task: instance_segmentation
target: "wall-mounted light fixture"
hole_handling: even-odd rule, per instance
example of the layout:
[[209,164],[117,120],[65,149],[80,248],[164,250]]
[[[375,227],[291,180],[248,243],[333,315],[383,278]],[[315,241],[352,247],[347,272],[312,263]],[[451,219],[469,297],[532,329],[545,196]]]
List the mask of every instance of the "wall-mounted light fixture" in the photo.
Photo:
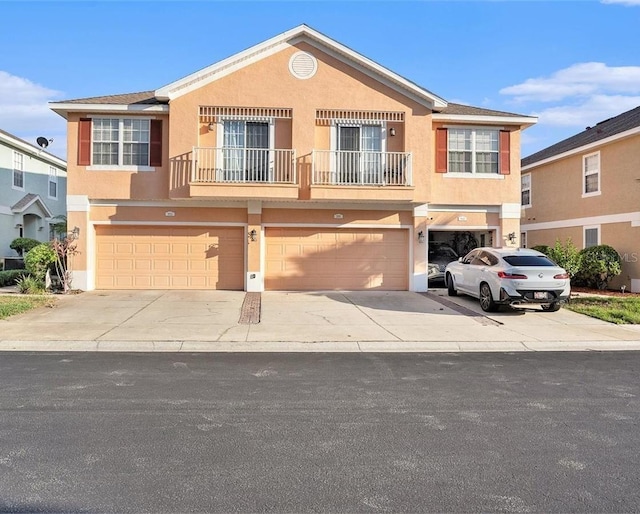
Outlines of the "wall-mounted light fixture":
[[79,237],[80,232],[80,228],[76,226],[75,226],[71,232],[69,234],[69,239],[73,240],[77,240]]
[[210,132],[215,130],[216,126],[214,122],[210,122],[212,123],[209,123],[208,127],[208,131],[210,131]]
[[390,137],[391,136],[395,136],[396,134],[396,129],[393,127],[392,126],[389,130]]
[[515,232],[510,232],[507,237],[510,243],[515,243],[516,239],[516,235]]
[[419,231],[418,234],[418,243],[423,244],[425,241],[425,236],[423,231]]
[[257,231],[254,229],[252,229],[248,234],[249,240],[253,242],[256,241],[257,237]]

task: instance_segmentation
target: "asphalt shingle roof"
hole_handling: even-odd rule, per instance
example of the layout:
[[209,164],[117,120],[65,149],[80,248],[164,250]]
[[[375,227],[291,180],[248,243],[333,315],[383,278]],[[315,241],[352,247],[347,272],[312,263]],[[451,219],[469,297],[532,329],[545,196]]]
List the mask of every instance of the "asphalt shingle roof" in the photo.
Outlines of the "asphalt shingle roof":
[[27,193],[24,197],[11,207],[11,210],[14,211],[20,212],[21,211],[27,206],[35,199],[38,198],[38,195],[31,193]]
[[640,106],[616,116],[600,122],[592,127],[588,127],[582,132],[550,146],[522,159],[521,166],[527,166],[566,152],[598,141],[626,131],[640,126]]
[[121,105],[144,104],[162,104],[167,102],[158,101],[155,97],[155,91],[146,91],[140,92],[112,95],[74,99],[57,102],[52,102],[52,104],[62,103],[63,104],[110,104]]
[[441,114],[462,115],[491,116],[524,117],[524,115],[501,111],[493,110],[455,103],[448,103],[447,107],[439,111]]

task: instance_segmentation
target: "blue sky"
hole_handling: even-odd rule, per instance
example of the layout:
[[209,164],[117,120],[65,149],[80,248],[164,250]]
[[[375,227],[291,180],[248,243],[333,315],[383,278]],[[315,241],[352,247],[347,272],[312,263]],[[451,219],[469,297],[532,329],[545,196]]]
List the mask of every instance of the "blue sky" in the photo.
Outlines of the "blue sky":
[[0,19],[4,20],[0,42],[0,128],[32,142],[40,135],[55,139],[49,150],[65,158],[65,121],[48,109],[47,102],[68,99],[155,89],[302,23],[307,24],[450,101],[540,117],[539,123],[523,134],[522,157],[581,131],[586,127],[640,105],[640,0],[526,1],[420,1],[281,2],[155,1],[106,2],[0,1]]

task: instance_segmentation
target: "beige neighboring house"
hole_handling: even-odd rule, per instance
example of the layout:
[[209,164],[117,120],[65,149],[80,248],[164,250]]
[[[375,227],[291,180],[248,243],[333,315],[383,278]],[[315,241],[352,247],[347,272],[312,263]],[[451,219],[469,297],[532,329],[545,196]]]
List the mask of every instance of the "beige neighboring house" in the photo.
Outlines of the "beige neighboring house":
[[428,288],[428,244],[449,240],[457,233],[471,233],[482,244],[496,246],[520,244],[520,135],[536,118],[452,103],[303,24],[295,28],[154,91],[53,102],[50,107],[68,120],[69,226],[80,228],[79,257],[75,260],[74,287],[85,289],[222,289],[255,291],[272,290],[401,290],[424,291]]
[[523,159],[521,180],[522,228],[521,241],[528,247],[543,244],[552,246],[558,239],[563,242],[570,238],[579,249],[599,244],[611,245],[623,257],[622,274],[610,284],[614,289],[625,285],[627,291],[640,292],[640,106],[588,128],[582,132]]

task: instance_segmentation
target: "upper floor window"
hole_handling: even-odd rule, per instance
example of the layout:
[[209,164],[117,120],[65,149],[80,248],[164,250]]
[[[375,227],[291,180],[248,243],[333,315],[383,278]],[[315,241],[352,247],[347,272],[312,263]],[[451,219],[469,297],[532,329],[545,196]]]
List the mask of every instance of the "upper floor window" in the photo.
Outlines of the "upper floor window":
[[58,169],[50,165],[49,169],[48,190],[48,197],[51,199],[58,199]]
[[521,203],[522,207],[531,207],[531,174],[526,174],[521,176]]
[[128,119],[93,119],[93,159],[92,164],[101,165],[148,166],[149,160],[150,120]]
[[436,173],[448,173],[454,176],[496,177],[498,175],[506,175],[510,173],[510,132],[506,130],[500,130],[496,128],[463,128],[452,127],[448,128],[438,128],[436,132]]
[[598,152],[583,157],[583,188],[582,195],[583,197],[592,196],[600,194],[600,153]]
[[137,118],[130,118],[105,118],[81,119],[79,123],[78,138],[78,165],[91,166],[101,169],[123,168],[133,170],[143,169],[147,167],[160,166],[162,157],[162,121]]
[[14,189],[24,190],[24,155],[18,152],[14,151],[13,154],[13,180],[12,185]]

